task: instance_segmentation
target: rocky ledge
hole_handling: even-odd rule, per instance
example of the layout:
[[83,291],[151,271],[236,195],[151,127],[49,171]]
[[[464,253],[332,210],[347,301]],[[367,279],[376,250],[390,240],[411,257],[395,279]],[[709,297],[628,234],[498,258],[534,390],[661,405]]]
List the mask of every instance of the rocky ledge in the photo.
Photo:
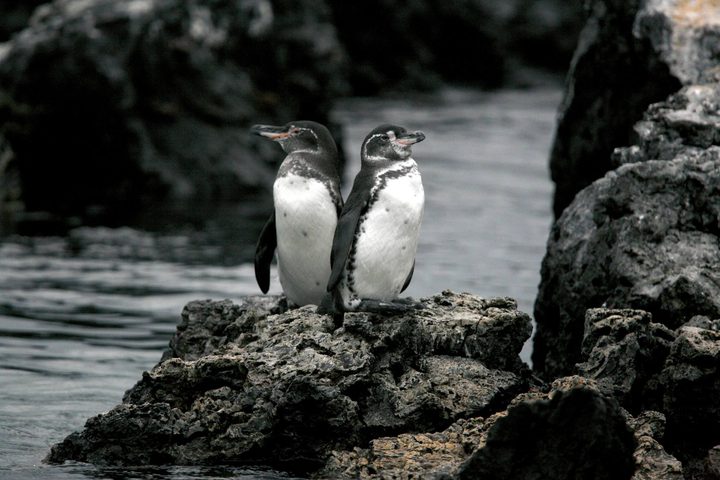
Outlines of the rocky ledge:
[[377,437],[407,433],[441,431],[461,419],[488,415],[505,408],[511,399],[528,388],[529,375],[517,356],[531,332],[529,316],[518,311],[513,300],[502,298],[486,300],[469,295],[446,292],[423,301],[426,308],[410,315],[383,318],[366,314],[347,314],[344,327],[334,331],[331,318],[315,314],[312,307],[283,312],[283,302],[273,298],[248,299],[243,305],[209,301],[189,303],[183,312],[182,321],[162,361],[127,392],[121,405],[88,421],[83,432],[73,434],[52,449],[48,460],[55,463],[70,459],[101,464],[263,464],[305,475],[323,467],[331,452],[361,447]]
[[647,311],[593,309],[588,317],[578,374],[543,384],[519,361],[518,353],[531,331],[529,319],[510,298],[485,299],[448,291],[422,300],[425,310],[389,317],[358,313],[347,315],[344,327],[335,330],[330,318],[315,314],[312,307],[287,310],[281,297],[253,297],[238,305],[228,301],[195,301],[186,306],[176,333],[159,364],[126,393],[122,404],[87,421],[84,430],[74,433],[52,448],[47,460],[54,463],[72,460],[107,465],[193,464],[265,465],[313,478],[536,479],[679,480],[689,472],[712,472],[717,462],[717,410],[720,339],[718,322],[698,316],[674,331],[653,322]]

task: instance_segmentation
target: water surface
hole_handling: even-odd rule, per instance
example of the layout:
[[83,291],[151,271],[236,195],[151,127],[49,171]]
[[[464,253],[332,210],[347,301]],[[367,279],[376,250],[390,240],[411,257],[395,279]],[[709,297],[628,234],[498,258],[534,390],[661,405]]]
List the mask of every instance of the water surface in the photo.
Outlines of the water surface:
[[[244,295],[258,293],[249,261],[255,237],[261,225],[256,210],[226,208],[214,213],[206,228],[189,227],[153,234],[130,229],[79,228],[66,237],[8,237],[0,242],[0,478],[76,479],[119,478],[187,479],[196,478],[283,478],[279,473],[227,468],[197,468],[101,469],[83,464],[48,466],[40,463],[51,445],[82,426],[87,418],[116,406],[125,391],[159,360],[187,301],[203,298],[240,300]],[[425,132],[427,139],[413,148],[422,174],[426,193],[426,207],[413,282],[406,293],[419,298],[446,289],[471,292],[483,296],[509,296],[517,299],[521,310],[531,313],[551,217],[551,187],[546,167],[560,88],[491,92],[448,90],[437,96],[408,99],[355,99],[344,102],[334,114],[345,126],[346,150],[350,159],[347,187],[358,168],[360,144],[365,135],[379,123],[392,122]],[[271,293],[279,291],[277,279],[273,278]]]

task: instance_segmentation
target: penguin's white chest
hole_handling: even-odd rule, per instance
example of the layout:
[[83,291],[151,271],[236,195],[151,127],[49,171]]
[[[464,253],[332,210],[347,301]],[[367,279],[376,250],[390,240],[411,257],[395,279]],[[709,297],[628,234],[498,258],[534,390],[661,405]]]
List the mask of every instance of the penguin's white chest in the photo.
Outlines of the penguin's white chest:
[[419,170],[414,166],[409,172],[401,176],[387,178],[386,183],[375,187],[375,199],[359,224],[356,234],[352,277],[348,282],[352,292],[351,296],[383,300],[391,300],[399,294],[414,264],[424,207],[424,191]]
[[278,267],[280,282],[289,301],[298,305],[318,304],[324,295],[330,272],[330,257],[334,232],[337,222],[337,212],[328,188],[319,180],[292,174],[276,178],[273,191],[276,221]]

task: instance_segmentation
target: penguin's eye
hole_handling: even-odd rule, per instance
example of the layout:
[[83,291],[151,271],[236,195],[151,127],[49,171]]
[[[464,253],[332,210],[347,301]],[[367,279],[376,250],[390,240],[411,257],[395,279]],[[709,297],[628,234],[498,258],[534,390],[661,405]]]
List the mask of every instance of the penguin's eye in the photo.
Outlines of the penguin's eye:
[[292,127],[289,132],[290,134],[295,135],[299,134],[301,131],[301,129],[296,127]]
[[385,134],[382,134],[380,137],[381,140],[385,142],[389,140],[389,136]]

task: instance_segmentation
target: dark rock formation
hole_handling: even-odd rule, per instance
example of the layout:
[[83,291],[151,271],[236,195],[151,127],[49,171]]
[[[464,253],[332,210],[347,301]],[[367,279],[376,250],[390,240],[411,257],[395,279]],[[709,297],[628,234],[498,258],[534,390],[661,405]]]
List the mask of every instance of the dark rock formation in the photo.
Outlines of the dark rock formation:
[[660,372],[670,350],[670,344],[675,340],[675,334],[665,326],[652,322],[652,316],[647,312],[638,310],[589,309],[586,314],[585,329],[581,354],[585,361],[577,365],[578,373],[583,376],[597,381],[601,391],[615,398],[627,409],[634,413],[658,407],[646,397],[646,386],[653,376]]
[[600,479],[615,480],[630,479],[635,469],[633,456],[635,441],[617,404],[591,389],[578,388],[565,391],[557,391],[547,400],[537,400],[518,403],[508,409],[507,416],[498,420],[488,433],[485,445],[474,453],[459,470],[457,479],[527,479],[550,478],[558,480],[585,479]]
[[[720,407],[717,401],[720,396],[720,321],[697,315],[674,331],[653,322],[647,312],[632,310],[614,310],[599,309],[588,311],[582,357],[587,360],[578,366],[579,372],[597,381],[600,390],[620,400],[626,407],[636,411],[657,410],[667,419],[666,434],[655,435],[669,451],[684,462],[686,479],[705,479],[708,450],[720,442]],[[656,451],[655,447],[648,446],[648,452]]]
[[[362,445],[379,436],[410,432],[442,430],[461,418],[489,414],[504,407],[511,398],[527,388],[523,372],[494,369],[484,363],[513,366],[524,341],[530,334],[529,316],[517,311],[515,303],[508,299],[482,300],[467,294],[444,293],[423,301],[427,308],[411,315],[381,318],[365,314],[347,314],[344,327],[333,331],[331,318],[315,314],[312,308],[302,308],[271,316],[270,310],[281,311],[283,307],[275,301],[250,301],[238,307],[227,302],[195,302],[187,306],[177,334],[163,360],[125,395],[123,404],[88,421],[84,431],[73,434],[53,448],[47,460],[54,462],[72,459],[102,464],[203,463],[264,464],[305,474],[321,467],[331,451]],[[485,334],[504,344],[504,350],[482,351]]]
[[533,357],[535,368],[549,378],[571,372],[575,363],[579,362],[585,309],[603,306],[614,308],[636,308],[651,312],[655,321],[675,329],[695,315],[720,316],[720,214],[720,146],[708,146],[716,142],[720,115],[720,85],[686,87],[668,101],[650,109],[644,121],[637,126],[643,139],[639,145],[615,152],[620,162],[636,162],[623,165],[581,192],[553,226],[542,268],[542,279],[535,307],[535,316],[538,326]]
[[[662,407],[668,421],[666,438],[664,445],[690,467],[691,471],[703,471],[705,458],[709,449],[720,443],[720,404],[717,400],[720,396],[720,331],[687,325],[679,328],[662,372],[657,377],[657,396],[662,397]],[[704,478],[698,472],[689,478]],[[720,325],[720,320],[716,320],[715,325]]]
[[590,3],[591,15],[581,35],[571,66],[550,162],[552,177],[556,184],[554,207],[556,218],[568,206],[578,192],[613,167],[609,156],[615,147],[633,144],[633,125],[639,120],[649,104],[660,101],[682,86],[720,80],[720,13],[716,3],[711,1],[655,0],[644,2],[638,1],[594,0]]
[[[635,418],[618,408],[616,403],[603,396],[592,381],[581,377],[567,377],[554,382],[550,393],[531,392],[522,394],[515,398],[508,409],[489,416],[458,421],[442,432],[418,434],[403,434],[396,437],[385,437],[373,440],[367,448],[333,452],[324,469],[316,474],[316,478],[352,479],[411,478],[441,478],[446,480],[460,478],[520,479],[539,478],[629,478],[636,480],[682,480],[682,470],[680,462],[668,454],[657,441],[663,437],[664,416],[657,412],[644,412]],[[585,475],[568,473],[573,468]],[[584,441],[572,441],[573,436],[582,437]]]
[[459,82],[476,86],[495,87],[513,79],[520,65],[562,72],[567,68],[583,18],[581,3],[561,0],[509,0],[502,2],[487,0],[453,1],[441,0],[424,0],[404,3],[401,7],[389,0],[373,0],[364,2],[331,2],[338,34],[352,61],[349,65],[349,77],[354,93],[364,95],[390,90],[425,89],[435,88],[441,81]]
[[340,71],[345,55],[335,36],[329,10],[319,1],[284,2],[173,0],[98,1],[62,0],[38,8],[29,26],[0,51],[0,126],[14,154],[21,181],[23,202],[28,211],[47,211],[60,215],[100,216],[104,213],[131,214],[154,201],[255,199],[271,182],[275,172],[271,162],[280,158],[281,152],[272,145],[257,141],[248,134],[247,125],[260,121],[281,123],[304,116],[326,123],[332,100],[345,88]]

